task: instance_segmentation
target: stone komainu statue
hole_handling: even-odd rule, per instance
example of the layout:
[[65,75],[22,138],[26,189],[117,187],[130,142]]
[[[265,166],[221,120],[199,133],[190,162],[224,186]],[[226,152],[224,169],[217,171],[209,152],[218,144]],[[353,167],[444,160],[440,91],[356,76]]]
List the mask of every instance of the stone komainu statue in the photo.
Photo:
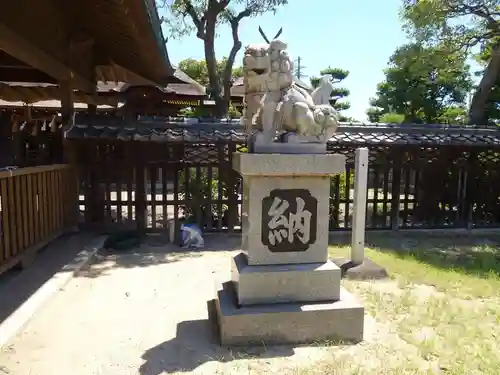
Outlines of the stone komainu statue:
[[273,143],[277,131],[286,132],[287,136],[281,139],[286,142],[303,143],[325,143],[334,133],[338,125],[338,113],[329,105],[329,100],[333,87],[329,78],[325,77],[320,81],[320,85],[311,95],[305,90],[294,83],[292,62],[286,51],[287,45],[281,41],[276,39],[267,44],[251,45],[246,48],[243,61],[245,94],[245,107],[243,120],[248,133],[257,132],[256,142]]
[[253,131],[255,126],[254,121],[254,117],[260,107],[260,102],[266,91],[265,79],[268,72],[269,63],[268,60],[268,52],[269,46],[266,44],[254,44],[246,47],[245,54],[243,60],[243,68],[244,74],[243,78],[245,91],[244,102],[243,121],[247,132],[249,133]]

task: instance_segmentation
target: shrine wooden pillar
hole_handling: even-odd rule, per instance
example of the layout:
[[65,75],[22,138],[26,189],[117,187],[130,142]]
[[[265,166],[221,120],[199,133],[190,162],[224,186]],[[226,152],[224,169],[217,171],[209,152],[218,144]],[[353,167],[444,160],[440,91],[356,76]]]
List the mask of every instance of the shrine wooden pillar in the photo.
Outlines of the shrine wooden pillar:
[[70,129],[73,123],[74,117],[73,91],[72,82],[69,80],[59,82],[60,93],[62,126],[63,138],[64,159],[65,163],[72,164],[76,163],[76,156],[74,152],[71,147],[70,143],[65,136],[65,132]]
[[[66,137],[66,132],[73,127],[75,120],[74,97],[73,92],[75,88],[74,73],[75,71],[91,84],[87,90],[82,90],[94,97],[97,95],[96,88],[94,40],[82,34],[76,34],[71,37],[68,45],[67,58],[67,64],[71,70],[69,79],[59,81],[61,97],[61,112],[63,124],[62,132],[63,140],[64,159],[65,163],[71,164],[75,173],[75,178],[76,190],[78,194],[83,193],[90,199],[86,199],[89,205],[88,209],[93,222],[100,222],[104,217],[104,193],[100,187],[100,179],[91,166],[89,183],[83,192],[81,189],[80,176],[85,172],[80,164],[81,156],[77,155],[78,150],[77,145]],[[78,207],[75,207],[75,214],[78,215]]]
[[12,156],[12,164],[18,166],[22,166],[24,162],[22,142],[22,137],[20,131],[20,125],[21,117],[14,113],[11,117],[11,134]]

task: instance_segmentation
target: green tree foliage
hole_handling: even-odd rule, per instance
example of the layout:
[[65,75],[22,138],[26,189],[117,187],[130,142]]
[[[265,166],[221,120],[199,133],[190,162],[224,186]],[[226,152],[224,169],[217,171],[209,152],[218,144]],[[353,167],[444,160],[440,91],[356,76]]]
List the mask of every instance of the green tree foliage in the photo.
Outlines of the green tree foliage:
[[462,125],[467,124],[467,110],[465,106],[451,106],[444,109],[436,121],[441,124]]
[[[179,116],[185,117],[198,118],[207,117],[211,115],[210,111],[207,107],[203,106],[197,106],[193,107],[190,106],[182,108],[179,112]],[[242,114],[236,107],[231,104],[230,105],[227,113],[228,117],[238,119],[236,118],[241,118]]]
[[379,122],[383,123],[396,124],[400,124],[404,122],[405,120],[405,115],[393,112],[388,112],[390,113],[385,113],[380,116]]
[[[209,85],[209,80],[207,66],[205,60],[198,60],[188,58],[190,59],[185,59],[179,62],[178,68],[187,74],[191,78],[206,87]],[[184,107],[178,114],[184,117],[207,117],[211,112],[205,107],[200,106],[198,107]],[[227,116],[233,118],[237,118],[241,117],[241,112],[230,103],[227,110]],[[243,76],[243,70],[241,66],[233,69],[232,75],[233,79]],[[217,68],[221,75],[227,62],[226,58],[223,59],[217,63]]]
[[493,91],[500,75],[500,4],[498,0],[403,0],[402,17],[405,23],[405,27],[408,32],[416,41],[435,47],[443,46],[447,49],[453,49],[469,54],[474,47],[478,47],[482,49],[489,48],[491,53],[484,55],[484,70],[481,75],[481,79],[474,91],[468,114],[468,122],[474,124],[487,123],[492,95],[496,95]]
[[209,116],[210,114],[209,110],[204,106],[188,106],[179,110],[178,115],[183,117],[196,118],[200,118]]
[[[199,39],[203,41],[209,84],[209,91],[216,104],[216,114],[220,116],[226,115],[229,107],[233,67],[236,56],[242,46],[239,36],[239,30],[240,24],[243,19],[256,16],[268,12],[274,12],[281,6],[287,4],[287,0],[175,0],[171,2],[164,0],[160,0],[158,6],[168,14],[164,19],[171,35],[175,37],[179,37],[194,32]],[[218,69],[217,58],[215,51],[215,44],[217,29],[222,23],[229,26],[232,38],[232,45],[225,61],[223,72]]]
[[[341,87],[335,87],[331,94],[330,104],[340,113],[342,111],[350,108],[350,103],[346,101],[342,100],[349,96],[350,92],[347,88]],[[333,84],[339,84],[348,77],[349,71],[343,69],[337,68],[333,68],[329,67],[320,71],[320,76],[329,75]],[[320,77],[311,77],[310,80],[311,86],[314,88],[318,87],[320,81]],[[340,114],[340,121],[352,121],[353,119],[344,116]]]
[[385,80],[377,85],[376,96],[370,100],[371,108],[367,112],[370,122],[381,122],[383,114],[398,114],[404,116],[404,121],[396,122],[411,122],[438,123],[448,111],[450,107],[459,107],[464,105],[467,94],[471,87],[471,80],[465,55],[451,50],[444,51],[445,47],[426,47],[416,43],[402,46],[390,57],[389,66],[385,71]]
[[[178,68],[188,75],[188,76],[207,88],[209,85],[209,79],[207,66],[205,60],[198,60],[189,58],[183,60],[179,62]],[[232,69],[232,80],[243,76],[243,71],[242,67],[238,67]],[[227,58],[223,58],[221,61],[217,62],[217,70],[219,74],[222,74],[224,70],[227,63]]]

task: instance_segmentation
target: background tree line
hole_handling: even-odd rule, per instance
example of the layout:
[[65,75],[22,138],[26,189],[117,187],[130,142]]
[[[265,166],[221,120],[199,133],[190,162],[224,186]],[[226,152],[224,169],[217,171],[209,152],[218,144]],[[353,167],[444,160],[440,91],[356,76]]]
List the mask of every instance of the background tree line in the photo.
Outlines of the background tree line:
[[[500,123],[500,5],[498,0],[402,0],[400,13],[403,26],[412,41],[396,49],[389,61],[384,80],[377,85],[376,95],[371,100],[367,115],[370,122],[466,123],[475,124]],[[241,76],[241,68],[235,68],[235,59],[242,46],[239,36],[239,26],[245,19],[276,10],[286,4],[288,0],[175,0],[171,2],[158,0],[158,4],[166,13],[165,21],[172,36],[181,37],[192,32],[203,41],[205,56],[204,61],[184,60],[179,67],[207,88],[210,95],[216,103],[216,115],[225,116],[230,109],[230,90],[235,78]],[[218,59],[215,53],[215,39],[218,27],[223,24],[229,25],[233,41],[226,57]],[[345,100],[349,94],[349,89],[338,87],[332,93],[332,104],[340,111],[348,109],[350,105]],[[319,73],[330,75],[335,84],[341,83],[348,75],[349,71],[329,67]],[[471,75],[470,59],[476,60],[481,69]],[[312,77],[311,82],[313,88],[318,82],[318,78]],[[354,120],[343,116],[340,120],[349,121]],[[477,83],[473,79],[474,74],[477,78]]]
[[[375,97],[370,100],[370,108],[366,111],[370,122],[386,122],[455,123],[484,124],[500,122],[500,3],[496,0],[403,0],[401,15],[403,26],[411,39],[411,43],[398,48],[391,57],[382,82],[378,84]],[[480,80],[474,85],[468,61],[476,60],[481,69],[473,74]]]

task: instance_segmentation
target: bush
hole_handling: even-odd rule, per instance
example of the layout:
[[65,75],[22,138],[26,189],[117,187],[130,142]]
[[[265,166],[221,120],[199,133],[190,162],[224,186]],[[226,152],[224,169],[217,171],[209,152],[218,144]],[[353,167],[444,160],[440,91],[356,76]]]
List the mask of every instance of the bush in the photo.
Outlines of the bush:
[[234,118],[239,118],[243,115],[242,114],[236,107],[231,104],[230,103],[228,110],[228,116],[233,119]]
[[[210,117],[211,111],[208,107],[198,106],[191,107],[185,107],[179,110],[178,115],[183,117],[190,118],[197,118]],[[227,116],[232,119],[237,118],[241,118],[242,114],[236,107],[231,104],[228,108]]]
[[400,124],[404,122],[405,120],[405,115],[391,112],[392,113],[386,113],[381,116],[379,122],[383,123],[394,124]]
[[[352,172],[349,177],[349,181],[347,181],[348,178],[347,173],[343,173],[339,175],[331,177],[330,182],[330,188],[332,195],[332,197],[335,196],[337,183],[336,185],[336,182],[338,178],[339,180],[338,192],[340,200],[341,199],[345,199],[349,198],[349,190],[353,186],[354,180],[354,175]],[[346,189],[346,184],[348,185],[349,189],[348,189]]]
[[186,169],[180,172],[179,184],[181,192],[179,194],[181,199],[187,202],[181,208],[186,223],[196,223],[196,214],[199,209],[204,221],[211,215],[213,226],[220,220],[227,223],[226,214],[228,210],[228,205],[222,203],[221,212],[218,211],[219,204],[215,203],[209,204],[209,201],[215,202],[219,200],[228,198],[228,190],[226,185],[221,182],[222,186],[222,196],[219,196],[219,177],[218,173],[214,171],[210,182],[207,169],[200,169],[199,176],[197,180],[197,171],[193,168],[188,168],[188,192],[183,190],[186,180]]

